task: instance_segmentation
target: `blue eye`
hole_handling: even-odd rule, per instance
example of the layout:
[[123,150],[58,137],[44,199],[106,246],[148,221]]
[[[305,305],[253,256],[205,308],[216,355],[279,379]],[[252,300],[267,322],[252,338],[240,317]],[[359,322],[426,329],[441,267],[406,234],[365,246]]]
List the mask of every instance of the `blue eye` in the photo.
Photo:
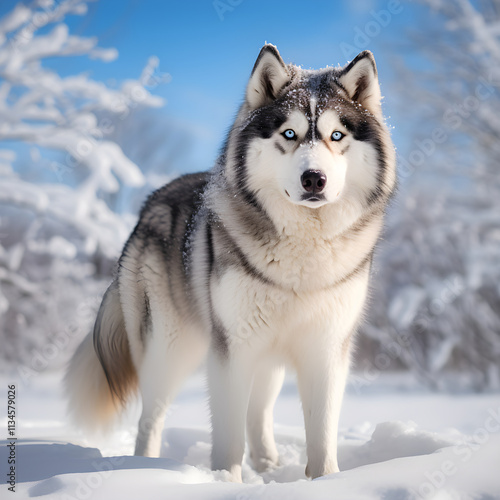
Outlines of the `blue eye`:
[[288,129],[284,131],[282,135],[287,139],[290,140],[294,140],[296,139],[296,135],[295,131],[291,129]]
[[339,131],[334,131],[331,136],[331,139],[334,141],[340,141],[344,136],[344,134]]

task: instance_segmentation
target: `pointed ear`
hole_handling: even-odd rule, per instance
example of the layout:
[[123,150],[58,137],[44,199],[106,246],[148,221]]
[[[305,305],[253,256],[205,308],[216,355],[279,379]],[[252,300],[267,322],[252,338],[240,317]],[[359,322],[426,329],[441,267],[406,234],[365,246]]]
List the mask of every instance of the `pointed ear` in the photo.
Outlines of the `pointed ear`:
[[287,68],[275,46],[270,44],[266,44],[262,48],[254,66],[247,88],[246,95],[246,100],[251,110],[256,109],[270,103],[276,98],[279,91],[290,79]]
[[356,101],[368,110],[375,114],[381,114],[381,96],[376,65],[373,54],[370,51],[366,50],[356,56],[356,58],[345,67],[342,70],[338,80],[344,87],[353,101]]

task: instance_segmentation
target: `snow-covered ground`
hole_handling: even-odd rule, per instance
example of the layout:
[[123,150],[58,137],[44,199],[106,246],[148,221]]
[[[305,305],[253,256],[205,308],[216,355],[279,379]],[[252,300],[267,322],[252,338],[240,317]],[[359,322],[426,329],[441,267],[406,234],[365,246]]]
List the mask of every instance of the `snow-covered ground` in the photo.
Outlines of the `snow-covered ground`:
[[[377,499],[400,500],[417,498],[442,499],[500,499],[500,394],[453,394],[431,393],[405,375],[383,374],[372,383],[360,384],[356,377],[347,390],[341,417],[339,453],[341,473],[310,481],[304,475],[306,459],[303,424],[300,405],[293,378],[287,378],[275,409],[275,429],[282,465],[274,472],[262,475],[255,474],[246,456],[244,463],[244,485],[224,482],[222,473],[209,470],[210,438],[209,415],[203,375],[194,376],[169,412],[163,436],[162,458],[156,459],[128,456],[133,452],[134,422],[138,415],[139,405],[129,411],[113,436],[89,440],[68,424],[60,386],[61,374],[43,375],[26,386],[19,382],[16,395],[17,413],[16,476],[16,498],[43,497],[47,499],[166,499],[280,498]],[[11,498],[5,479],[9,449],[4,440],[0,455],[2,475],[1,498]],[[16,379],[2,377],[1,382],[6,397],[6,387]],[[3,434],[7,437],[3,416]]]

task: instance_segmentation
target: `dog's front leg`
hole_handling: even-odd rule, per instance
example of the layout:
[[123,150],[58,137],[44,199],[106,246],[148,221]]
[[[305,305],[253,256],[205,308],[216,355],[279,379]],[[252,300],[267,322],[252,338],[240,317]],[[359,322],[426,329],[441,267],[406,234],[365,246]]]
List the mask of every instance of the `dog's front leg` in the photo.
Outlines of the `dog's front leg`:
[[345,384],[348,371],[349,359],[340,346],[327,347],[323,342],[315,342],[313,346],[309,345],[298,359],[297,373],[299,389],[302,401],[305,425],[308,463],[306,469],[306,475],[314,478],[339,471],[337,456],[337,439],[338,423]]
[[245,425],[253,374],[253,361],[250,356],[240,356],[233,352],[225,354],[219,352],[211,351],[208,362],[208,375],[210,395],[210,403],[212,415],[212,470],[229,470],[231,481],[242,482],[241,466],[245,445]]

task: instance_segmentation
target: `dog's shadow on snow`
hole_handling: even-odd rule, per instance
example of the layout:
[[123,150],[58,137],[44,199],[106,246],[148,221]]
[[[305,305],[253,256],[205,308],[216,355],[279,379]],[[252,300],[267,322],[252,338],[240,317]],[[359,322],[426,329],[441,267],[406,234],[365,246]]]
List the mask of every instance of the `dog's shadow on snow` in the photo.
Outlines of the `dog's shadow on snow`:
[[[173,471],[182,471],[186,466],[178,461],[167,458],[152,458],[131,456],[109,457],[103,457],[100,451],[96,448],[89,448],[68,443],[57,443],[39,440],[17,440],[16,445],[16,483],[41,481],[62,474],[85,473],[105,472],[113,470],[136,469],[163,469]],[[7,463],[9,451],[8,441],[0,441],[0,459],[1,463]],[[51,493],[51,491],[46,491],[32,496]]]
[[[203,429],[167,428],[163,434],[163,445],[160,458],[153,458],[130,456],[104,457],[97,448],[89,448],[67,443],[57,443],[39,440],[19,440],[16,444],[16,479],[17,483],[44,481],[30,488],[30,496],[42,496],[59,490],[58,479],[52,477],[64,474],[105,472],[114,470],[161,469],[168,471],[187,472],[195,468],[206,473],[210,478],[210,433]],[[411,429],[397,422],[389,422],[378,425],[369,441],[345,438],[339,444],[339,463],[341,471],[402,457],[430,454],[453,443],[427,432]],[[248,483],[289,482],[305,479],[304,473],[306,461],[304,438],[277,433],[276,437],[281,464],[277,469],[261,474],[262,480],[252,468],[246,452],[243,463],[243,480]],[[9,450],[7,441],[1,441],[0,458],[1,463],[7,463]],[[212,478],[220,479],[215,472]]]

